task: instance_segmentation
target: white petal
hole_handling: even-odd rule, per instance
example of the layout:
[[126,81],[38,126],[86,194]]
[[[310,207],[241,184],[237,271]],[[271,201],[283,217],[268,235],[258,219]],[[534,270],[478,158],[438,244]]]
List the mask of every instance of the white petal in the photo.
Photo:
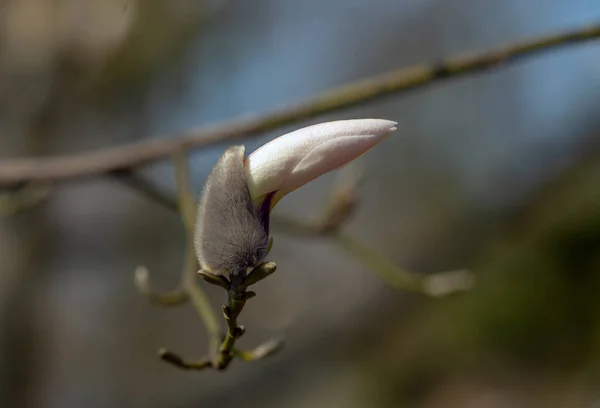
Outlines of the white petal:
[[252,153],[245,161],[246,176],[252,197],[257,198],[270,192],[279,191],[276,196],[280,197],[296,189],[321,175],[344,165],[361,155],[388,136],[395,130],[395,122],[377,119],[362,119],[358,120],[335,121],[311,126],[289,133],[273,140]]

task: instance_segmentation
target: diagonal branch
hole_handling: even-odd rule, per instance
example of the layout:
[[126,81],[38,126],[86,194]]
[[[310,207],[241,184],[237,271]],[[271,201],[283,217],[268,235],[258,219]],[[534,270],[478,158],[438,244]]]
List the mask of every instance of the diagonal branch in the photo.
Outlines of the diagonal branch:
[[192,130],[173,137],[147,141],[86,153],[49,158],[7,159],[0,162],[0,186],[30,181],[62,181],[75,178],[95,176],[132,168],[168,158],[178,151],[197,148],[221,142],[227,142],[272,130],[326,113],[354,106],[395,93],[401,93],[447,79],[502,67],[519,60],[570,45],[587,42],[600,37],[600,22],[590,26],[567,32],[545,36],[485,51],[451,57],[438,63],[417,65],[360,81],[323,93],[309,100],[262,115],[238,118],[219,125]]

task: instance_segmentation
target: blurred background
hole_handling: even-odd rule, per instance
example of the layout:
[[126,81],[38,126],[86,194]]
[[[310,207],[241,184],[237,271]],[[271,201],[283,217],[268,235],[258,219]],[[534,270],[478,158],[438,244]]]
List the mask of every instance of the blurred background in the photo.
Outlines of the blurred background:
[[[158,360],[155,350],[164,345],[193,358],[204,355],[208,337],[191,307],[163,309],[149,305],[135,290],[132,271],[140,264],[148,267],[157,288],[170,289],[178,284],[185,237],[178,216],[106,177],[61,185],[48,199],[31,210],[0,219],[0,407],[96,407],[600,407],[600,43],[591,42],[536,57],[501,70],[466,77],[325,116],[247,141],[247,152],[281,133],[307,124],[346,118],[378,117],[399,121],[397,133],[360,160],[366,171],[356,215],[344,229],[402,267],[425,273],[467,267],[477,273],[477,286],[470,292],[436,300],[395,291],[325,239],[277,235],[270,258],[278,263],[278,273],[256,286],[258,296],[248,303],[240,319],[248,330],[239,345],[249,348],[274,335],[285,334],[287,347],[275,357],[255,363],[234,362],[226,372],[182,372]],[[320,91],[400,67],[581,26],[600,20],[600,3],[595,0],[319,0],[293,1],[271,0],[2,0],[0,10],[0,158],[77,153],[170,134],[249,113],[260,113],[307,98]],[[277,212],[303,219],[318,216],[333,179],[332,173],[290,195],[278,205]],[[191,163],[196,194],[225,145],[194,152]],[[144,167],[144,174],[174,193],[173,172],[168,163]],[[216,306],[224,302],[223,290],[205,287]]]

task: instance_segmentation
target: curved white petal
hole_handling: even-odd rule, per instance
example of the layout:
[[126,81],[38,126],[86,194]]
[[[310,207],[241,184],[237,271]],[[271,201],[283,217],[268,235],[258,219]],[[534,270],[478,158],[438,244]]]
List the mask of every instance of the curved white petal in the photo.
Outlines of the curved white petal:
[[315,179],[321,175],[344,165],[361,155],[386,138],[395,130],[395,122],[378,119],[361,119],[329,122],[311,126],[289,133],[277,138],[258,149],[247,158],[245,162],[246,175],[252,197],[257,198],[269,193],[277,191],[276,201],[284,195]]

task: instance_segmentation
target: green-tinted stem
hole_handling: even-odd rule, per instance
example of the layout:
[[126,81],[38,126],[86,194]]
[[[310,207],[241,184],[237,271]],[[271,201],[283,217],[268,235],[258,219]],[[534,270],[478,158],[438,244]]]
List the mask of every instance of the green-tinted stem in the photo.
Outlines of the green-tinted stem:
[[31,209],[48,197],[51,191],[50,185],[46,184],[37,183],[25,183],[17,188],[7,192],[0,193],[0,217],[9,216]]
[[235,356],[244,361],[250,362],[264,358],[272,355],[280,350],[283,346],[283,340],[275,338],[267,341],[254,349],[253,350],[245,351],[234,349],[233,352]]
[[173,157],[173,161],[175,168],[179,206],[187,237],[185,269],[182,279],[182,284],[189,296],[196,311],[202,320],[210,336],[210,347],[211,353],[216,353],[218,345],[221,339],[221,332],[216,313],[210,303],[205,293],[196,282],[196,274],[198,267],[194,249],[195,202],[193,195],[190,188],[189,167],[186,153],[182,152]]
[[178,306],[184,304],[188,301],[188,294],[181,288],[176,289],[169,292],[160,293],[153,290],[150,281],[148,270],[145,267],[141,266],[136,269],[134,276],[134,282],[138,291],[150,301],[150,302],[159,306],[170,307]]
[[247,295],[243,274],[237,276],[230,276],[231,282],[231,286],[228,292],[228,305],[223,307],[223,313],[227,324],[228,330],[224,340],[219,349],[219,354],[217,362],[217,369],[225,369],[229,364],[235,355],[233,351],[236,341],[239,338],[244,334],[244,328],[237,325],[237,318],[245,306]]
[[187,361],[183,360],[180,356],[165,349],[161,349],[159,352],[159,357],[164,361],[174,365],[182,369],[189,370],[201,370],[212,367],[212,362],[210,358],[204,358],[200,360],[196,361]]
[[352,255],[367,268],[375,273],[381,279],[395,288],[414,292],[423,293],[423,282],[421,277],[413,273],[400,269],[380,254],[360,241],[349,236],[340,233],[336,233],[331,236],[337,244]]

